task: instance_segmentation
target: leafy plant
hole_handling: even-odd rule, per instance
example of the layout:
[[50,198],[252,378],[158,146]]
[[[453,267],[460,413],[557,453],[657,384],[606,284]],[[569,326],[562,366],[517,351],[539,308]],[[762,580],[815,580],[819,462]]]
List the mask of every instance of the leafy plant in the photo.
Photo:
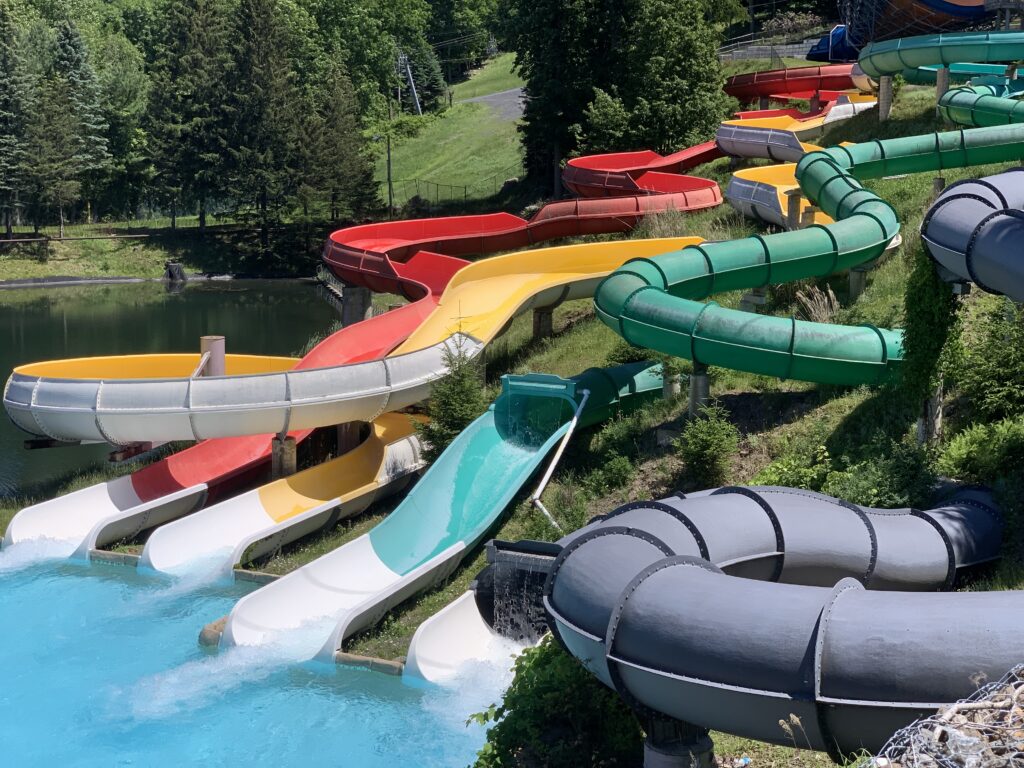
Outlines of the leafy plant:
[[731,458],[736,453],[739,443],[739,431],[728,419],[728,411],[716,403],[702,407],[697,417],[687,423],[677,443],[677,447],[686,465],[686,477],[690,486],[709,487],[723,484],[727,476]]
[[464,343],[460,339],[454,346],[445,349],[443,358],[448,372],[434,384],[428,409],[430,422],[424,425],[417,424],[417,430],[427,443],[424,454],[428,461],[435,461],[461,431],[486,410],[487,403],[478,360],[469,356]]
[[517,659],[514,666],[515,676],[501,703],[471,717],[472,722],[488,725],[487,742],[478,754],[475,768],[583,768],[639,765],[642,759],[642,734],[637,720],[615,692],[601,684],[549,637],[535,647],[526,649]]
[[985,421],[995,421],[1024,414],[1024,314],[1019,307],[1004,299],[992,299],[985,303],[972,329],[973,339],[966,345],[964,365],[959,374],[959,389],[976,416]]

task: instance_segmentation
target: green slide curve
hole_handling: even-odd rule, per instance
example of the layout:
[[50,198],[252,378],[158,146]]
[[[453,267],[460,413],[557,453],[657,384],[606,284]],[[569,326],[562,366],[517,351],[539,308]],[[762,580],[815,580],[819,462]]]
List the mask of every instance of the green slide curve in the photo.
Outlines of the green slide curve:
[[[688,247],[674,252],[628,262],[603,281],[594,295],[598,317],[630,343],[701,363],[778,377],[833,384],[876,384],[891,376],[903,359],[902,332],[870,327],[848,327],[751,314],[699,301],[714,293],[827,275],[875,259],[898,232],[900,224],[892,207],[860,183],[866,179],[1015,160],[1024,157],[1024,128],[1006,125],[1010,117],[987,127],[868,142],[807,153],[797,165],[796,178],[805,196],[837,221],[800,230]],[[942,48],[894,45],[865,51],[875,68],[863,67],[873,75],[964,58],[961,54],[942,54]],[[963,52],[982,53],[983,62],[1024,53],[1024,33],[1009,33],[1014,46],[992,34],[967,33],[963,35],[930,36],[927,40],[963,39]],[[978,89],[957,89],[948,93],[943,103],[964,99]],[[1011,115],[1023,114],[1010,99],[999,99]],[[997,45],[997,53],[985,49],[985,45]]]

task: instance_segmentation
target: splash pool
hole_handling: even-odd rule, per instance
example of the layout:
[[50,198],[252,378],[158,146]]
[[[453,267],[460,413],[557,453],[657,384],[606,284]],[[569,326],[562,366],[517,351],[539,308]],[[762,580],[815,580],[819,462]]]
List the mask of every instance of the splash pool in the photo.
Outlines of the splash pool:
[[222,615],[250,589],[242,585],[182,584],[122,566],[51,560],[26,566],[16,547],[0,553],[0,608],[4,629],[0,639],[0,747],[3,764],[15,766],[129,766],[174,765],[377,766],[462,766],[471,763],[485,736],[480,726],[465,726],[467,716],[496,700],[508,679],[490,669],[468,672],[449,688],[411,687],[396,677],[303,661],[301,642],[274,649],[241,648],[215,654],[204,653],[196,644],[198,628]]

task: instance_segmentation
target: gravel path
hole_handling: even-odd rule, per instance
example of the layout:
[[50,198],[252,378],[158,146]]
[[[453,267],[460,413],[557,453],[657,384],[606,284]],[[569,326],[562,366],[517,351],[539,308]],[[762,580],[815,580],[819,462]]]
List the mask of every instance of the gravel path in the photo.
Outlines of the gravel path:
[[499,92],[462,100],[455,103],[485,103],[497,112],[502,119],[509,120],[517,120],[523,115],[523,88],[520,87]]

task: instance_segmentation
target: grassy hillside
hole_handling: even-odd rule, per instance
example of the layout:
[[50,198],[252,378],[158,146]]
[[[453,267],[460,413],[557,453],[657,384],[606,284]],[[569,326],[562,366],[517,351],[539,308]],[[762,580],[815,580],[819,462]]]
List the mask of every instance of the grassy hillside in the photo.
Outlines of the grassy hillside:
[[481,68],[473,72],[467,80],[453,86],[452,90],[455,101],[461,101],[504,91],[522,86],[524,82],[513,70],[515,59],[515,54],[505,53],[499,55],[485,63]]

